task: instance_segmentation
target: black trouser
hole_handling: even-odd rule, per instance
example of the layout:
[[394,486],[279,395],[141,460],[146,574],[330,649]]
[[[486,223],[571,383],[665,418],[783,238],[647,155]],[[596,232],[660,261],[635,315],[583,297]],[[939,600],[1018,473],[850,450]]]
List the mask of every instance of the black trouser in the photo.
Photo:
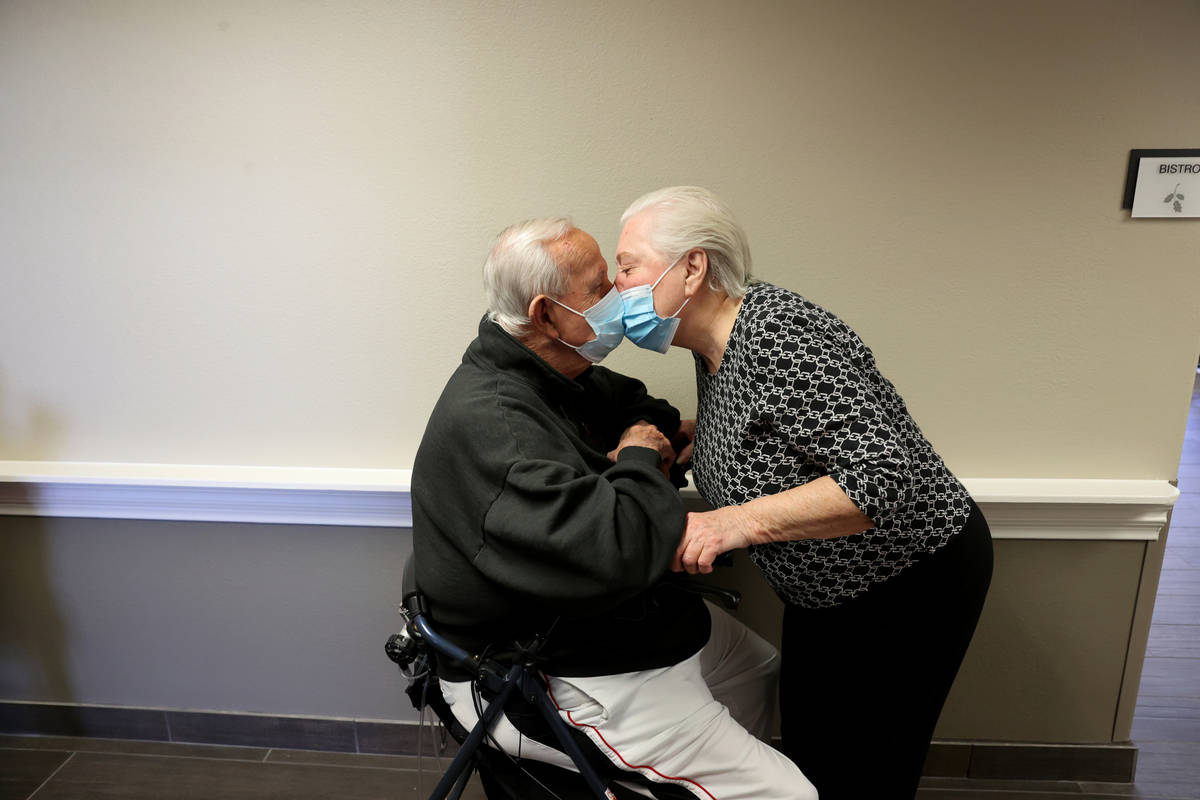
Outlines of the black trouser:
[[911,800],[915,794],[936,722],[976,627],[991,578],[993,560],[990,532],[982,514],[975,505],[964,530],[936,552],[923,558],[898,575],[837,607],[813,610],[789,605],[784,612],[780,690],[783,749],[817,788],[822,800]]

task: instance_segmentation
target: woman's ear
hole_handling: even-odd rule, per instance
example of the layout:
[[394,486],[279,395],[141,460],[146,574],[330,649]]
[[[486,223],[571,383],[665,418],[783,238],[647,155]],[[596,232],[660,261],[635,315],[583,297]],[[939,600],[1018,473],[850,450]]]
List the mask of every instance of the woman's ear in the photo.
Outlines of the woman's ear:
[[707,281],[708,261],[707,252],[702,248],[694,248],[685,255],[686,262],[685,267],[685,291],[689,297],[699,290]]

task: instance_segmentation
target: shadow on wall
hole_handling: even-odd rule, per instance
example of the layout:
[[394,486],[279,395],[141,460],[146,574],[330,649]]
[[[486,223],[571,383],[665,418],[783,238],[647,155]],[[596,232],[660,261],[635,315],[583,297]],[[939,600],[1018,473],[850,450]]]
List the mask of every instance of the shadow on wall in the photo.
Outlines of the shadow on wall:
[[[0,700],[28,700],[48,702],[72,702],[74,695],[66,665],[68,637],[53,585],[45,521],[37,517],[0,515]],[[58,438],[59,426],[52,412],[45,408],[33,410],[22,430],[14,434],[4,404],[4,386],[0,381],[0,460],[44,460],[50,457],[51,443]],[[37,499],[28,495],[28,488],[0,481],[0,500],[6,504],[33,504]]]
[[4,375],[0,371],[0,460],[33,461],[51,459],[61,436],[63,426],[57,414],[46,405],[34,405],[25,415],[25,419],[18,421],[15,414],[9,410],[5,393]]

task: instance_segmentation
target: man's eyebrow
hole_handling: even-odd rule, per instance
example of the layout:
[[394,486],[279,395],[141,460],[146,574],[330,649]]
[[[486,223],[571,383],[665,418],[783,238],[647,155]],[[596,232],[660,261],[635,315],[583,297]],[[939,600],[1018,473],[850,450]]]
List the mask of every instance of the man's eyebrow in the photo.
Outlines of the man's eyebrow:
[[619,264],[623,258],[627,259],[632,258],[632,254],[626,251],[622,251],[617,253],[614,260]]

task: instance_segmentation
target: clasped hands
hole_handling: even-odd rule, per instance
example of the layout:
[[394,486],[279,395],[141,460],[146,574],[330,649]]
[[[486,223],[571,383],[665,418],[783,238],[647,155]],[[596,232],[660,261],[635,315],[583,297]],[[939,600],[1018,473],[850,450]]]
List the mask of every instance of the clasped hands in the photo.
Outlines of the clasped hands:
[[657,451],[660,456],[660,468],[669,479],[671,467],[676,464],[683,466],[690,463],[692,452],[695,427],[695,420],[683,420],[674,436],[670,440],[653,424],[642,419],[627,428],[621,437],[616,448],[607,454],[609,459],[615,462],[621,450],[629,446],[638,446]]
[[[747,547],[751,541],[749,519],[741,507],[733,506],[706,512],[691,512],[687,514],[684,534],[670,565],[673,571],[682,571],[692,574],[712,572],[715,558],[724,552]],[[676,463],[684,465],[691,461],[696,420],[683,420],[676,435],[670,441],[651,423],[642,420],[627,428],[615,449],[607,454],[614,462],[620,450],[627,446],[641,446],[657,451],[660,455],[660,469],[669,477],[671,466]]]

